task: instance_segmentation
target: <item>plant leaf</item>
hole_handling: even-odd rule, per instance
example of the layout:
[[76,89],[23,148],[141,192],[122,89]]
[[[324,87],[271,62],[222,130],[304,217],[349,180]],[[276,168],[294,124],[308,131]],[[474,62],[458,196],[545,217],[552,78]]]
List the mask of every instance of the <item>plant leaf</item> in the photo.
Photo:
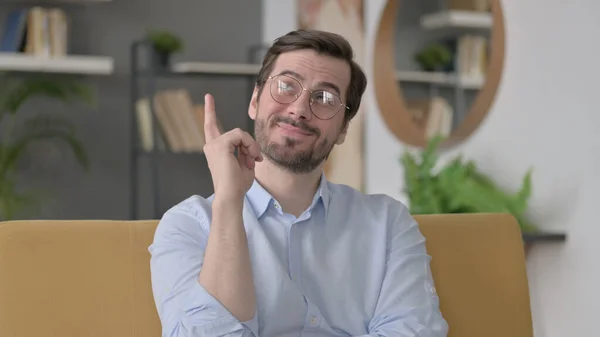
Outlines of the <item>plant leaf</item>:
[[29,210],[32,210],[39,205],[39,199],[32,193],[17,192],[14,181],[5,176],[6,177],[0,178],[0,220],[4,221],[11,220],[23,213]]
[[478,171],[476,164],[472,161],[463,161],[461,154],[455,157],[434,175],[433,170],[437,162],[437,150],[442,139],[439,135],[429,140],[426,148],[421,152],[418,160],[406,151],[402,157],[401,162],[404,167],[405,191],[409,199],[411,213],[418,214],[468,213],[495,212],[511,213],[520,224],[522,231],[536,231],[536,226],[528,221],[524,215],[531,193],[531,170],[528,171],[523,180],[520,190],[515,195],[505,192],[495,184],[493,180]]
[[41,77],[34,77],[21,80],[14,84],[12,84],[10,88],[3,92],[2,106],[2,110],[14,115],[26,101],[35,96],[44,96],[54,98],[67,103],[77,99],[82,101],[91,105],[95,103],[95,98],[93,92],[90,88],[75,81],[67,79],[61,79]]
[[82,144],[76,136],[74,126],[68,121],[59,117],[54,116],[38,115],[25,121],[19,129],[14,140],[11,145],[5,148],[0,167],[0,177],[3,170],[8,170],[13,168],[28,146],[34,142],[50,139],[54,139],[64,141],[70,148],[78,162],[84,169],[89,170],[89,159]]

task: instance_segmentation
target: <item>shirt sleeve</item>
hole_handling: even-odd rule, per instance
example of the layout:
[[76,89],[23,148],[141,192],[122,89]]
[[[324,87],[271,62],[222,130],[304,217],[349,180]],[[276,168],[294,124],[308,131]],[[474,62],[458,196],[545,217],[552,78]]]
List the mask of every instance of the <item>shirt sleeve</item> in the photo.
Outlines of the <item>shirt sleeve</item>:
[[193,197],[177,205],[166,212],[158,224],[153,241],[149,248],[152,289],[159,317],[162,325],[162,337],[231,336],[258,337],[258,330],[256,314],[250,321],[240,322],[217,300],[200,285],[198,278],[203,263],[204,253],[208,237],[210,206],[206,200],[199,197]]
[[407,208],[402,206],[392,226],[391,240],[388,246],[387,257],[387,268],[374,316],[368,327],[369,336],[396,337],[447,337],[448,326],[439,309],[439,299],[436,292],[430,268],[430,257],[426,251],[425,240],[419,229],[418,224],[410,214]]

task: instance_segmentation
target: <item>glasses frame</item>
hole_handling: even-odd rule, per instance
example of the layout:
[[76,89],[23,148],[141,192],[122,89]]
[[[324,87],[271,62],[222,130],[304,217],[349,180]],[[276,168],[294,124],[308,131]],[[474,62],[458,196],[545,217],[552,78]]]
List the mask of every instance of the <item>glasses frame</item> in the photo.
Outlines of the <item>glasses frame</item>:
[[[321,118],[315,114],[312,108],[311,98],[313,93],[321,91],[326,91],[321,89],[317,90],[312,90],[304,88],[301,82],[295,78],[291,76],[284,74],[273,75],[268,77],[268,80],[270,80],[269,88],[269,92],[272,99],[278,103],[283,104],[290,104],[298,100],[306,90],[310,93],[309,98],[309,107],[312,115],[321,120],[329,120],[333,118],[342,110],[341,107],[343,107],[347,110],[351,110],[348,106],[343,103],[341,97],[338,95],[327,90],[327,92],[333,95],[338,98],[341,103],[337,110],[331,117],[327,118]],[[295,99],[290,102],[284,103],[280,102],[273,96],[272,91],[273,79],[281,76],[292,79],[298,83],[301,89],[300,93],[295,95]]]

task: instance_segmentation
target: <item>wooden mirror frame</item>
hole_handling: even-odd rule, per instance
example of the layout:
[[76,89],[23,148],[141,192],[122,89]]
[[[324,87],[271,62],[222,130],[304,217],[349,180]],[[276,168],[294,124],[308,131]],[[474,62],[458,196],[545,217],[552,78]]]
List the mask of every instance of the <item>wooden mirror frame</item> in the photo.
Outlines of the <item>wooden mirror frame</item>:
[[[388,0],[382,14],[377,32],[373,62],[374,85],[376,100],[381,114],[388,128],[402,143],[423,149],[427,143],[426,136],[414,123],[405,105],[403,94],[396,76],[395,53],[395,34],[397,15],[401,0]],[[500,0],[491,0],[491,10],[493,21],[493,26],[491,32],[491,45],[489,62],[485,82],[465,117],[444,142],[440,147],[445,148],[453,146],[467,139],[478,127],[489,111],[496,96],[504,66],[505,44],[505,33],[504,16]]]

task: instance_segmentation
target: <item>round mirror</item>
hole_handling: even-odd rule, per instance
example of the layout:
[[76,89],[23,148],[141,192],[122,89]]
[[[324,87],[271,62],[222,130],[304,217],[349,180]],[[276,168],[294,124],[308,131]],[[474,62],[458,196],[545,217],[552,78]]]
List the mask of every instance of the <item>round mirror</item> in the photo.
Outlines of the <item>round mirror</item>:
[[388,0],[381,16],[377,33],[373,63],[375,93],[380,112],[390,131],[404,144],[423,148],[432,137],[440,135],[446,139],[442,146],[447,147],[462,141],[473,133],[490,109],[500,82],[504,59],[504,23],[500,0]]

